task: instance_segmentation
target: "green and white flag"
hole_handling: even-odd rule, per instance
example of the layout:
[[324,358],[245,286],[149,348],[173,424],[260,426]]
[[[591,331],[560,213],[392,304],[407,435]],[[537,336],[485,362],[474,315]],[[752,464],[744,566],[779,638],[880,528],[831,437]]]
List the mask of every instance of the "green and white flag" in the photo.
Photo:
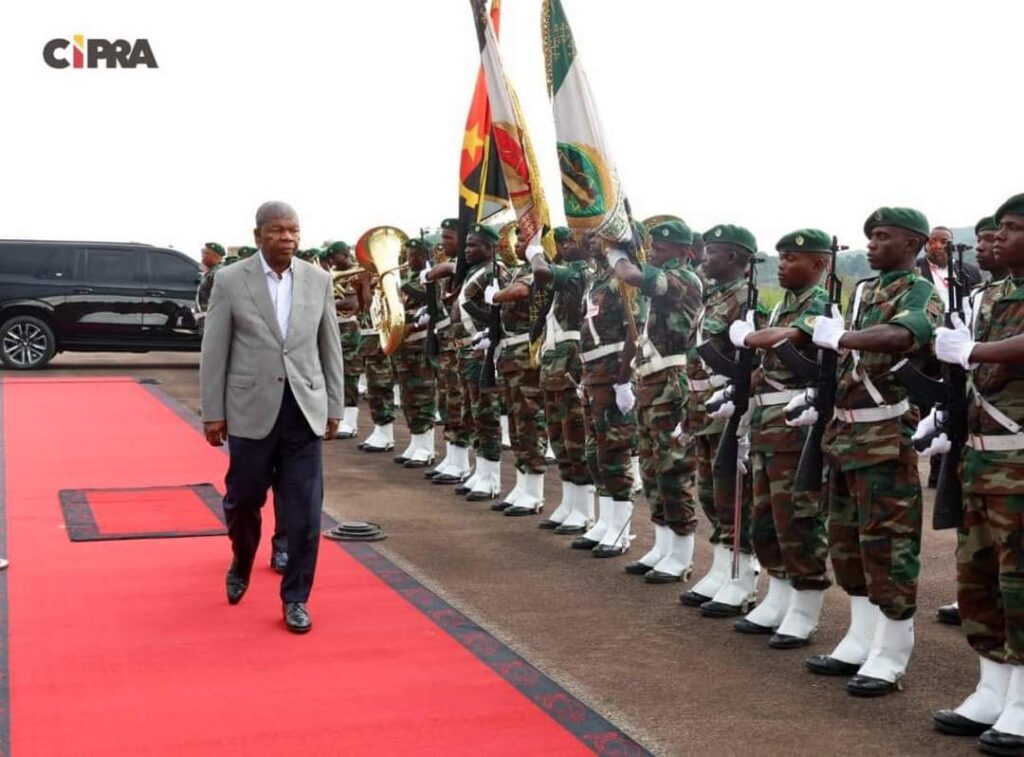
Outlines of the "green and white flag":
[[561,0],[544,0],[542,30],[549,96],[553,107],[565,213],[569,227],[579,233],[595,234],[612,242],[620,242],[633,239],[621,185],[614,163],[607,150],[593,98]]

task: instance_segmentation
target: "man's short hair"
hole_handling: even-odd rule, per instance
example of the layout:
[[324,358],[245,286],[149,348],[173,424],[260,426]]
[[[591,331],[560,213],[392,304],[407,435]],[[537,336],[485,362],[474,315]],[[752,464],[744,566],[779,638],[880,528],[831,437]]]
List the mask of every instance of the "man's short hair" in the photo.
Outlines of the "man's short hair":
[[256,212],[255,220],[256,224],[256,228],[260,228],[269,221],[283,218],[298,219],[297,213],[292,206],[287,203],[279,201],[268,201],[260,205]]

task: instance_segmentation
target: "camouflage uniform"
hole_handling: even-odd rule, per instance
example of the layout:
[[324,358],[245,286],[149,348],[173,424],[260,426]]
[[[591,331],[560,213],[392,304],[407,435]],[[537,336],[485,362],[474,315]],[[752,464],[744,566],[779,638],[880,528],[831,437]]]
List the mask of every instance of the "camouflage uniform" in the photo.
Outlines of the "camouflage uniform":
[[[828,549],[820,490],[792,493],[792,486],[808,429],[788,427],[785,422],[784,405],[807,386],[786,367],[772,349],[764,352],[756,396],[752,398],[751,431],[751,446],[753,502],[751,521],[751,542],[759,562],[771,576],[782,579],[789,578],[796,590],[823,590],[832,585],[827,576],[826,560]],[[802,291],[786,291],[783,299],[771,314],[767,327],[796,327],[811,336],[814,330],[807,320],[824,313],[828,295],[820,286],[811,286]],[[805,350],[812,359],[816,349],[812,345]]]
[[[713,463],[726,420],[708,419],[704,406],[715,390],[724,386],[727,380],[710,372],[694,349],[690,354],[687,366],[688,383],[690,388],[688,415],[688,431],[696,437],[698,500],[712,527],[710,538],[712,544],[732,544],[735,501],[735,484],[715,486]],[[710,342],[722,355],[731,356],[735,351],[727,333],[732,322],[738,319],[747,300],[747,280],[742,276],[730,282],[713,284],[706,292],[704,315],[699,324],[699,343]],[[740,549],[746,553],[750,552],[749,528],[752,494],[750,476],[745,476],[741,516]],[[755,328],[762,328],[764,323],[764,311],[760,306],[755,318]]]
[[691,485],[696,468],[694,439],[687,434],[684,445],[671,437],[677,425],[686,423],[688,392],[685,369],[687,351],[694,345],[697,324],[702,308],[702,286],[696,275],[680,259],[672,259],[659,267],[648,264],[642,265],[643,277],[640,289],[650,303],[638,354],[636,373],[638,378],[639,450],[644,492],[650,506],[654,525],[667,526],[680,537],[694,533],[697,523],[693,491]]
[[[1024,504],[1024,449],[988,451],[966,447],[961,470],[965,505],[964,520],[958,533],[957,554],[958,604],[967,641],[977,653],[999,663],[1024,664],[1024,579],[1021,572]],[[992,342],[1019,335],[1024,318],[1024,282],[1007,278],[984,289],[975,301],[974,339],[980,342]],[[972,373],[974,392],[1014,423],[1024,425],[1024,367],[1017,365],[981,364]],[[1011,436],[1010,431],[993,417],[978,401],[969,402],[968,428],[971,436]]]
[[583,299],[591,274],[590,265],[585,261],[574,261],[561,265],[552,265],[554,299],[549,312],[541,361],[541,375],[549,439],[557,460],[561,479],[581,486],[592,485],[593,477],[588,466],[586,425],[583,404],[577,392],[577,386],[582,380],[582,365],[580,361],[580,331],[583,313]]
[[[828,536],[831,560],[838,582],[850,596],[867,596],[890,620],[908,620],[915,612],[922,520],[922,496],[915,451],[910,440],[920,417],[917,407],[908,404],[904,414],[879,422],[852,422],[843,412],[897,406],[908,401],[907,391],[889,371],[902,356],[867,351],[858,355],[848,351],[840,363],[836,401],[837,415],[827,427],[822,448],[829,457]],[[908,329],[915,339],[910,354],[919,364],[936,328],[942,321],[943,305],[931,284],[909,270],[891,271],[859,283],[848,319],[850,329],[859,330],[881,324],[898,324]],[[878,391],[882,403],[874,401],[869,385]]]
[[[445,442],[467,448],[471,444],[472,426],[465,421],[463,408],[466,403],[463,385],[459,375],[458,352],[453,334],[453,317],[442,313],[442,318],[435,327],[439,348],[437,359],[437,403],[440,416],[445,428]],[[439,291],[442,282],[438,282]]]
[[[364,371],[363,361],[360,355],[360,347],[362,340],[358,315],[343,315],[339,313],[337,317],[343,354],[344,385],[344,407],[357,407],[359,396],[358,385],[359,377]],[[353,290],[347,285],[344,293],[348,294]]]
[[[470,342],[477,333],[486,332],[488,324],[476,318],[463,307],[463,303],[473,303],[479,311],[486,312],[489,307],[484,300],[484,291],[493,278],[493,263],[488,261],[469,268],[456,306],[453,310],[453,333],[458,345],[458,363],[465,401],[463,405],[463,419],[473,430],[473,444],[478,455],[492,462],[500,462],[501,454],[501,392],[497,388],[484,391],[480,389],[479,383],[485,353],[471,349]],[[502,268],[499,263],[499,280]]]
[[[502,377],[505,387],[505,396],[509,414],[509,428],[512,445],[516,457],[515,466],[521,473],[543,474],[546,468],[545,455],[547,439],[547,427],[540,384],[540,368],[530,366],[531,301],[527,299],[501,304],[501,318],[504,335],[497,354],[497,371]],[[533,274],[527,267],[516,268],[507,283],[503,283],[503,287],[519,284],[532,286]]]
[[[422,434],[433,429],[436,411],[434,368],[427,357],[424,347],[427,331],[423,329],[416,331],[408,329],[401,345],[391,358],[401,392],[402,409],[411,434]],[[426,304],[426,288],[419,280],[419,272],[408,269],[403,276],[402,289],[407,327],[414,321],[416,312]]]
[[362,361],[367,380],[367,395],[372,419],[375,425],[382,426],[392,423],[394,419],[394,379],[390,357],[384,354],[380,344],[379,333],[373,328],[369,314],[364,312],[360,317],[362,341],[358,349],[358,357]]
[[198,313],[205,314],[208,308],[209,300],[212,290],[216,273],[223,265],[219,263],[209,268],[204,274],[197,289],[196,300],[196,308]]
[[636,423],[636,412],[622,413],[617,406],[614,385],[619,382],[620,359],[627,332],[625,303],[622,296],[622,285],[613,275],[610,269],[606,266],[599,268],[586,292],[583,303],[585,309],[581,340],[584,385],[586,392],[585,406],[589,416],[588,432],[595,441],[596,453],[592,475],[599,487],[598,495],[622,502],[632,502],[633,476],[631,462]]

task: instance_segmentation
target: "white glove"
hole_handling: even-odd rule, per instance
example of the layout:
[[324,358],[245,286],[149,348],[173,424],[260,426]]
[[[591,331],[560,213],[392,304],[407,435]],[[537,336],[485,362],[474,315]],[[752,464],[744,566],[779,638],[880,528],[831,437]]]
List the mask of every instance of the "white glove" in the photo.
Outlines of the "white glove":
[[784,412],[786,425],[790,427],[798,427],[813,426],[819,420],[819,414],[814,405],[816,394],[815,389],[809,389],[793,398],[785,407]]
[[749,474],[750,447],[751,447],[749,434],[744,434],[738,438],[737,453],[737,469],[745,476]]
[[832,314],[819,316],[816,321],[812,338],[816,346],[838,352],[840,348],[839,341],[846,332],[842,316],[833,310]]
[[609,268],[614,269],[618,263],[624,260],[629,260],[629,257],[623,251],[616,249],[610,249],[607,254],[607,259]]
[[490,348],[491,344],[490,340],[486,335],[476,341],[473,345],[473,349],[476,351],[486,352]]
[[487,305],[493,305],[495,296],[502,288],[495,282],[491,282],[486,288],[484,292],[484,299]]
[[532,263],[533,259],[538,255],[544,255],[545,253],[544,248],[539,245],[530,245],[525,252],[525,257],[528,263]]
[[685,432],[681,423],[678,423],[671,435],[673,442],[681,446],[685,446],[690,443],[693,437]]
[[417,312],[414,323],[414,327],[417,329],[423,329],[430,321],[430,316],[425,306]]
[[427,276],[431,269],[431,266],[429,262],[426,262],[424,269],[420,271],[419,276],[419,281],[422,285],[426,286],[429,282],[428,281]]
[[935,351],[937,358],[942,362],[961,365],[965,370],[971,370],[970,356],[976,345],[972,338],[969,330],[958,316],[954,314],[953,319],[954,328],[941,327],[936,331]]
[[[939,430],[944,422],[944,414],[933,408],[929,414],[920,421],[915,432],[911,438],[920,458],[929,458],[934,455],[940,455],[948,453],[951,449],[951,443],[945,431]],[[921,448],[927,442],[927,447]]]
[[628,413],[635,407],[636,399],[631,383],[625,383],[623,384],[615,384],[614,389],[616,397],[616,403],[620,411],[624,414]]
[[732,398],[733,391],[731,385],[715,391],[705,403],[705,407],[710,418],[722,420],[730,418],[735,412],[735,404]]
[[743,319],[739,319],[733,322],[729,329],[729,336],[732,343],[735,347],[740,348],[746,347],[746,338],[756,330],[753,321],[755,313],[751,312]]

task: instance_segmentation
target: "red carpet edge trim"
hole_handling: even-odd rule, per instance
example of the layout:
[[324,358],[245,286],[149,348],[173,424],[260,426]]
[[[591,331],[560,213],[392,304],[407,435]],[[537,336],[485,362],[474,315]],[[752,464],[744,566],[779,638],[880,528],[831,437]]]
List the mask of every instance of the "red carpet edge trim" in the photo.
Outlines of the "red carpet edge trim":
[[[9,640],[8,574],[9,569],[0,572],[0,754],[7,755],[11,754],[10,735],[10,674],[8,648]],[[0,556],[7,556],[6,477],[6,453],[4,445],[5,429],[4,379],[0,379]]]

